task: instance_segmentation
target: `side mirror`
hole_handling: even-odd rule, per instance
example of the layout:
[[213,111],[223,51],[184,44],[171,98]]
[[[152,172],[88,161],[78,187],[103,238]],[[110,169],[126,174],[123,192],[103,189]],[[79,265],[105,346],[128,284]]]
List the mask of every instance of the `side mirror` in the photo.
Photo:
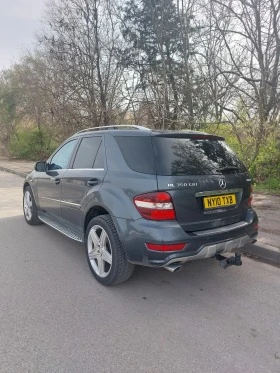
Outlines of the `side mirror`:
[[39,161],[41,162],[37,162],[35,165],[35,170],[38,172],[46,172],[47,168],[47,163],[44,161]]

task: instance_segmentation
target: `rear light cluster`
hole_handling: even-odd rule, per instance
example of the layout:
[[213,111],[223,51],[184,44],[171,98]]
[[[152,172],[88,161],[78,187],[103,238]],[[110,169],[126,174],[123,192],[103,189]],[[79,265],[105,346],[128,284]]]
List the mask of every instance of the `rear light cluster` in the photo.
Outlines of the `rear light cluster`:
[[[175,220],[176,218],[175,212],[172,199],[170,194],[166,192],[154,192],[152,193],[148,193],[136,196],[134,199],[134,203],[138,211],[143,218],[156,221],[171,220]],[[160,244],[146,243],[148,250],[160,252],[169,252],[180,251],[184,249],[187,243],[167,244]]]
[[253,188],[254,187],[250,186],[250,195],[248,201],[248,207],[251,207],[253,198],[252,192],[253,194]]
[[138,211],[142,217],[146,219],[158,221],[167,220],[175,220],[176,218],[175,212],[173,204],[172,199],[169,193],[165,192],[155,192],[139,195],[134,198],[134,203]]

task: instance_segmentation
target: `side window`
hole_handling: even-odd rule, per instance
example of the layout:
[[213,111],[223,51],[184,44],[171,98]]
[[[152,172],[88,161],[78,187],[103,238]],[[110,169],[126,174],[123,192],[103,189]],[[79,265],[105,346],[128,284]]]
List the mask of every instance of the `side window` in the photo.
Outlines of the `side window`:
[[89,137],[83,138],[81,142],[74,161],[73,167],[74,169],[89,168],[93,168],[95,159],[99,148],[101,143],[102,138],[100,137],[94,136],[96,137]]
[[152,145],[152,141],[150,136],[136,137],[132,136],[114,136],[117,142],[124,158],[128,166],[133,170],[140,173],[151,174],[155,174],[156,172],[155,170],[154,157]]
[[48,167],[48,170],[53,170],[66,169],[68,166],[71,159],[72,154],[77,143],[77,139],[70,141],[67,143],[61,148],[58,151],[53,157]]

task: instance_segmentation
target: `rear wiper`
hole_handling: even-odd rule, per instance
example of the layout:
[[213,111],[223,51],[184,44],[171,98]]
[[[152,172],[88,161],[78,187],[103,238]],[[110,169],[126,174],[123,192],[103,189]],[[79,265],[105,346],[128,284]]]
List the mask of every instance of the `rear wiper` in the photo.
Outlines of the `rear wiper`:
[[238,170],[240,168],[233,166],[228,166],[226,167],[222,167],[216,170],[216,171],[221,172],[225,172]]

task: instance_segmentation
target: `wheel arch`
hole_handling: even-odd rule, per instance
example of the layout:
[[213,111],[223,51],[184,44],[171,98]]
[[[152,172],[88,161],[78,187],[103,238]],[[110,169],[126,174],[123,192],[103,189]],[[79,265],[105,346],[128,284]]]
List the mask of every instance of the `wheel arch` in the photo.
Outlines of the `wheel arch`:
[[25,190],[28,187],[30,187],[33,194],[34,199],[36,204],[37,204],[38,208],[40,208],[38,198],[36,184],[34,186],[34,183],[31,183],[27,180],[25,180],[23,186],[23,194]]
[[85,216],[84,221],[83,227],[84,231],[84,237],[85,237],[88,225],[92,219],[98,216],[103,215],[109,215],[111,218],[117,231],[120,240],[125,250],[125,255],[127,259],[127,252],[122,231],[116,218],[111,212],[110,210],[106,208],[101,205],[96,205],[91,207],[90,207]]
[[109,211],[103,207],[99,205],[95,205],[97,206],[92,206],[87,212],[84,219],[84,226],[83,224],[84,233],[85,233],[89,223],[92,219],[98,216],[103,215],[110,215]]
[[23,186],[23,190],[24,190],[28,187],[30,187],[32,186],[28,183],[30,182],[25,181]]

